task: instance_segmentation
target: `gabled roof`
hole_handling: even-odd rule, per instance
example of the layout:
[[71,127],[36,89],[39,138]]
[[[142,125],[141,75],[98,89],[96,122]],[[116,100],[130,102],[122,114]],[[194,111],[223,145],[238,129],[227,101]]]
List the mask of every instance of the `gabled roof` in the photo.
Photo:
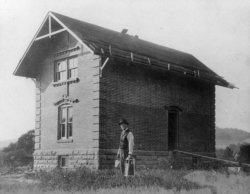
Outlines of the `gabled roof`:
[[[159,67],[166,70],[178,72],[185,76],[188,75],[211,82],[214,84],[226,87],[234,88],[234,86],[222,78],[193,56],[189,54],[166,47],[162,46],[140,39],[137,37],[107,29],[102,27],[78,20],[53,12],[49,12],[47,16],[51,21],[51,18],[60,24],[62,28],[57,28],[57,31],[62,31],[66,30],[80,42],[86,46],[92,52],[99,55],[116,58],[123,61],[145,64]],[[26,65],[23,63],[28,51],[25,54],[14,73],[15,75],[19,75],[18,70]],[[41,30],[40,28],[30,45],[32,45],[37,38]],[[44,35],[40,38],[48,37],[50,35]],[[51,28],[50,31],[51,36],[56,34],[51,34]]]

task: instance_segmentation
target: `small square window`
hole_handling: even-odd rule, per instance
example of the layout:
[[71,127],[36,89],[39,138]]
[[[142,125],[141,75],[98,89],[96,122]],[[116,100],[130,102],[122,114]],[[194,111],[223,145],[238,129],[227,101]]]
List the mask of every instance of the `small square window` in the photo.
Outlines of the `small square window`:
[[58,156],[58,167],[61,168],[67,168],[69,165],[69,159],[68,155],[62,155]]

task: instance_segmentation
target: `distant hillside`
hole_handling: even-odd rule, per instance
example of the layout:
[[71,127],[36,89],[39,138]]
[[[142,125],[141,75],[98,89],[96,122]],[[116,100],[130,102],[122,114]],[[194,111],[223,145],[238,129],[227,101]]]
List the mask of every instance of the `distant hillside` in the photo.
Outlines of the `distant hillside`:
[[[234,128],[222,128],[216,127],[216,148],[225,148],[231,144],[236,144],[246,142],[250,143],[250,133],[246,131]],[[8,140],[0,141],[0,150],[5,147],[7,147],[10,143],[14,143],[18,140],[16,139],[11,139],[13,140]]]
[[250,137],[250,133],[246,131],[234,128],[222,128],[216,127],[216,148],[225,148],[229,145],[232,144],[236,144],[249,141]]
[[14,139],[10,140],[6,140],[0,141],[0,150],[5,147],[7,147],[10,143],[14,143],[18,140],[17,139]]

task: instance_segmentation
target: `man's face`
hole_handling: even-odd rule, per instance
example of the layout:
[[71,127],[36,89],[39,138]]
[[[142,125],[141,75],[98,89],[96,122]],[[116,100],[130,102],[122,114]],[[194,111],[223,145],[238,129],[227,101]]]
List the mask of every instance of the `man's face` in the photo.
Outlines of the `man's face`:
[[127,128],[127,124],[120,124],[120,128],[123,130]]

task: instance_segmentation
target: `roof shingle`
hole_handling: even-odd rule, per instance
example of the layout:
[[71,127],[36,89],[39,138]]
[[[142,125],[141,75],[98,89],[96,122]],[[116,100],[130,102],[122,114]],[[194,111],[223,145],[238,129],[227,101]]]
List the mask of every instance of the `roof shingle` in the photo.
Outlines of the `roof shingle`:
[[[92,24],[75,19],[53,12],[49,12],[48,15],[51,14],[60,22],[67,27],[69,31],[72,31],[74,36],[88,46],[96,54],[112,57],[123,60],[131,60],[136,63],[147,64],[151,64],[157,67],[169,70],[171,65],[171,70],[182,74],[192,76],[221,86],[234,88],[235,87],[214,72],[196,58],[190,54],[143,40],[138,38],[138,37],[118,32]],[[15,70],[14,74],[29,77],[34,77],[35,68],[31,71],[32,64],[31,59],[32,55],[36,55],[39,44],[44,44],[39,42],[33,41]]]

